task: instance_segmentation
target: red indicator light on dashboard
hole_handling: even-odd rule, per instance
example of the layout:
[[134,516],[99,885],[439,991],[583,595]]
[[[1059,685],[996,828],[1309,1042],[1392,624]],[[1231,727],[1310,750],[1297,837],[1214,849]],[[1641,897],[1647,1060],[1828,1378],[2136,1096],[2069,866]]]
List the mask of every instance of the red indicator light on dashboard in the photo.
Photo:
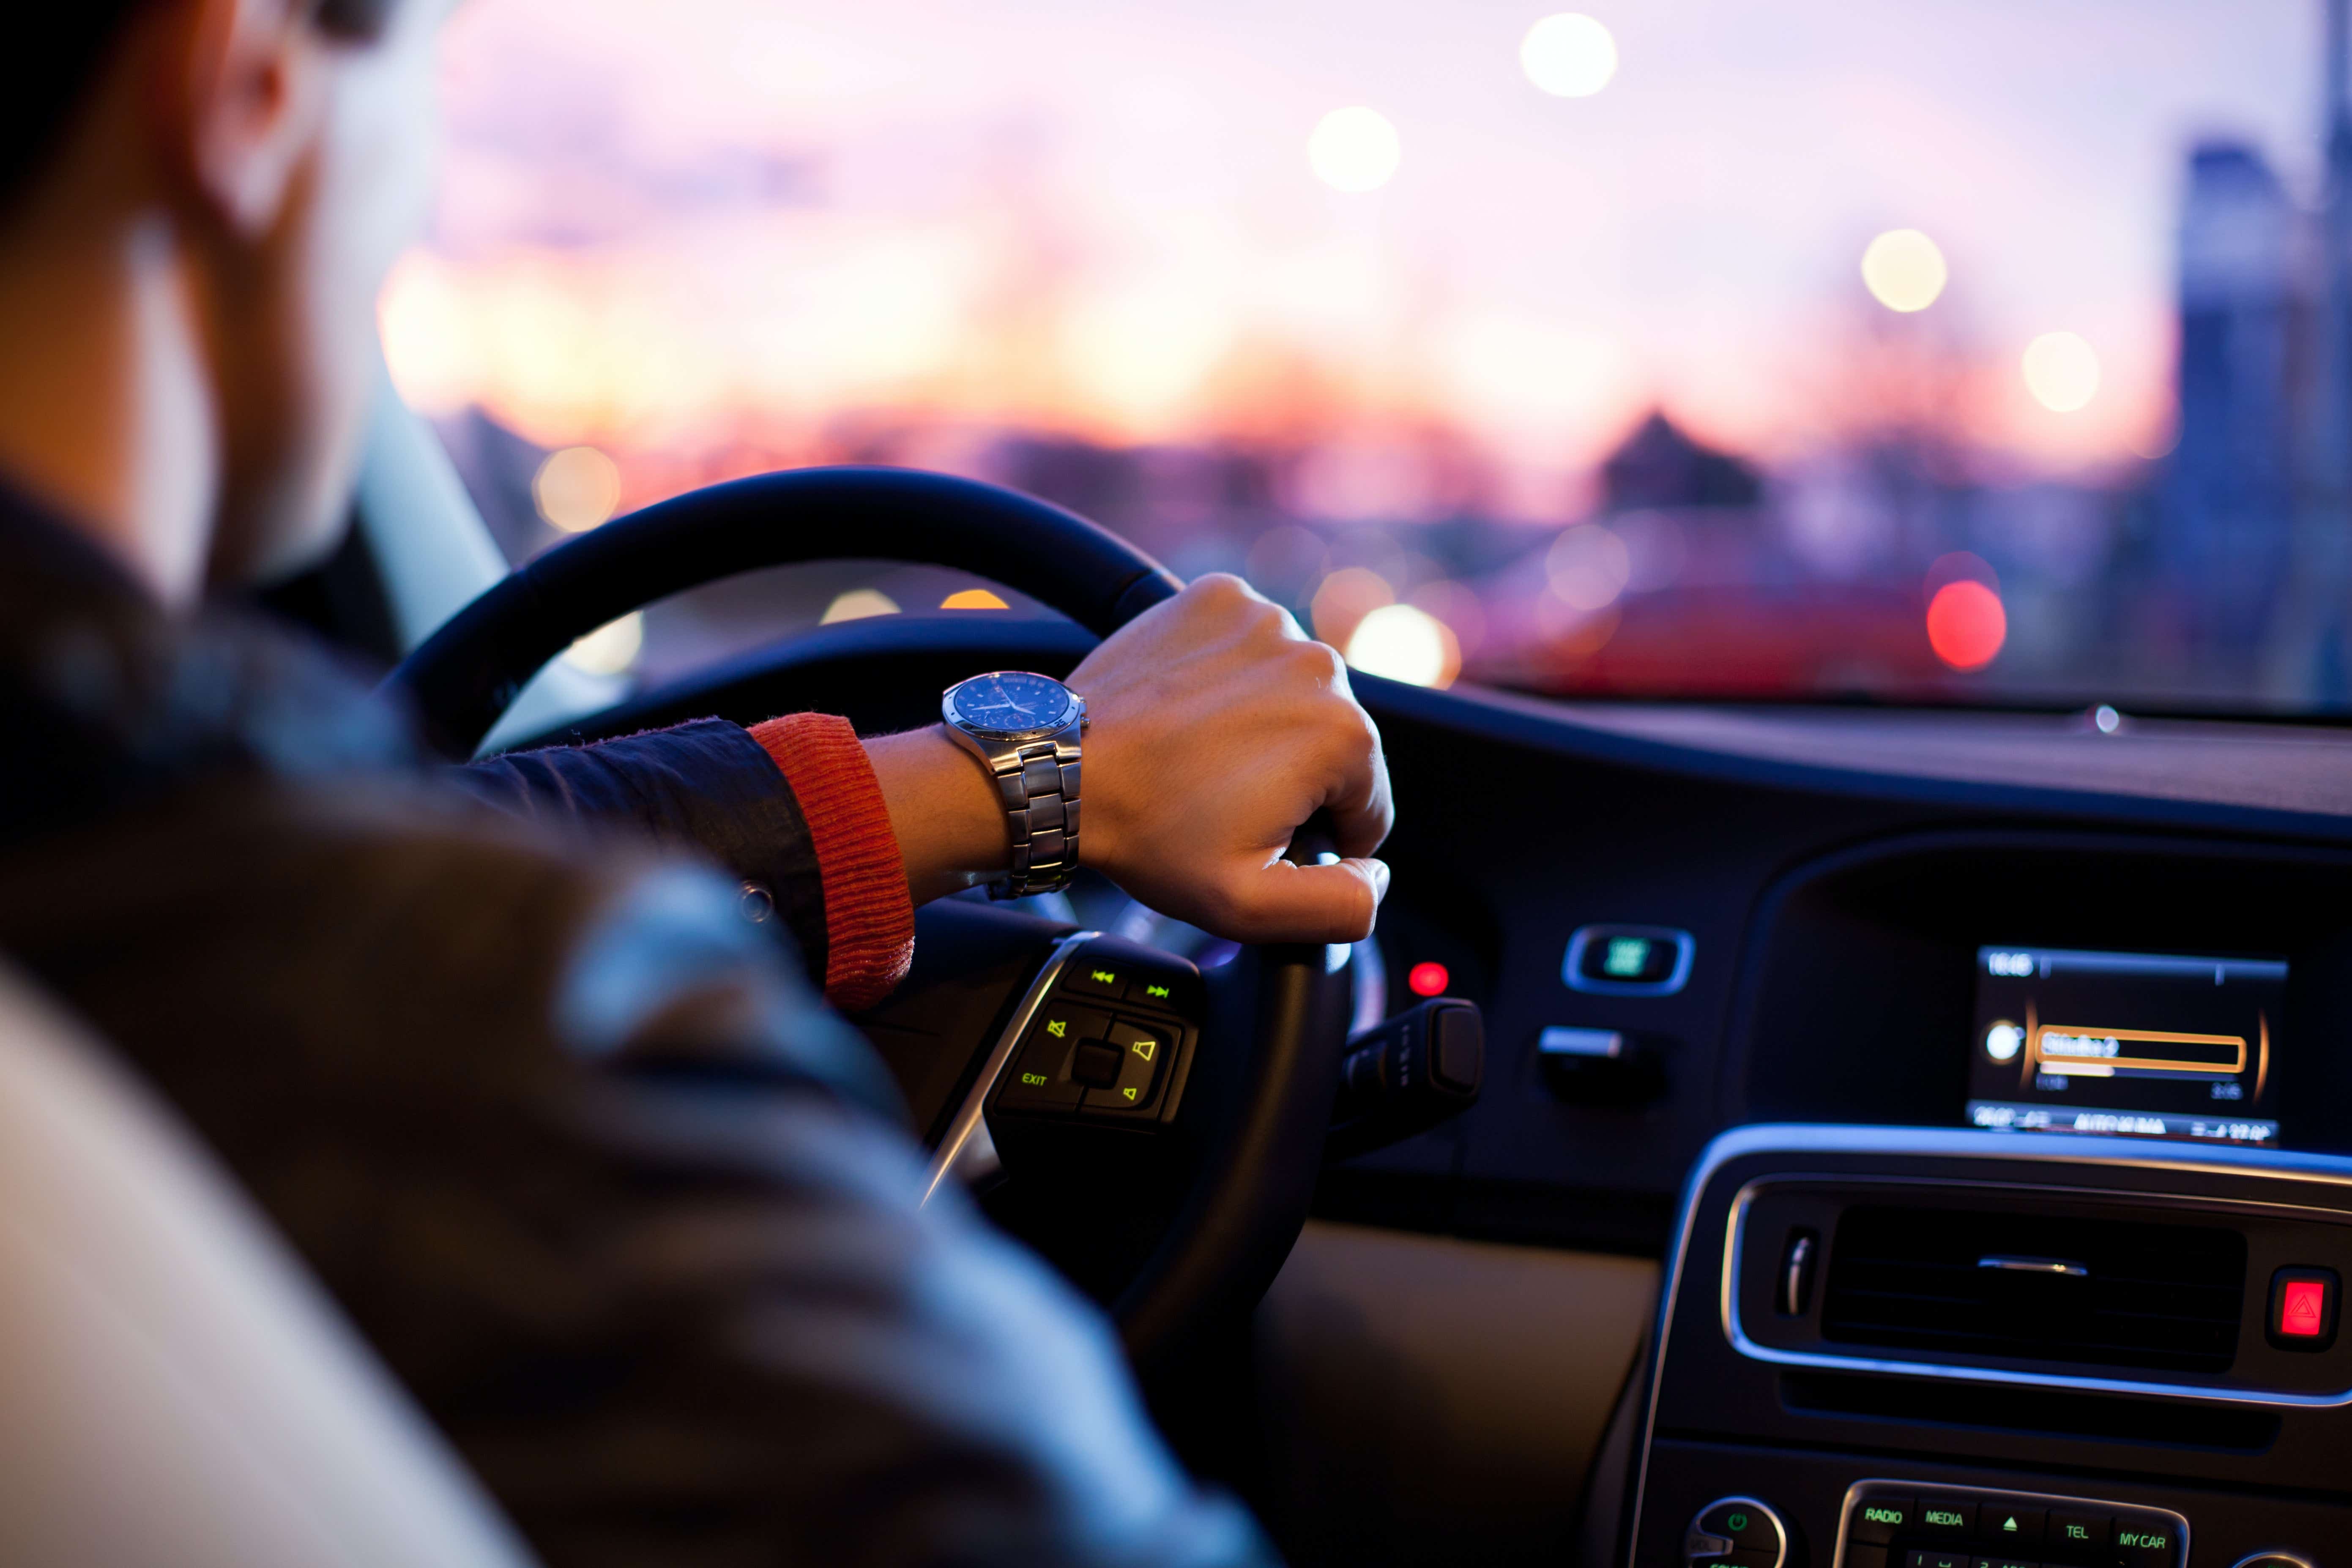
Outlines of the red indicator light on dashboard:
[[1407,975],[1408,988],[1418,997],[1430,998],[1443,995],[1450,986],[1451,977],[1446,966],[1434,962],[1423,962],[1413,966]]
[[2326,1292],[2325,1285],[2316,1281],[2291,1281],[2284,1286],[2279,1328],[2281,1334],[2290,1337],[2317,1337],[2324,1332]]
[[2337,1276],[2329,1269],[2282,1269],[2273,1276],[2268,1327],[2270,1342],[2280,1348],[2307,1351],[2323,1350],[2332,1343],[2336,1331]]

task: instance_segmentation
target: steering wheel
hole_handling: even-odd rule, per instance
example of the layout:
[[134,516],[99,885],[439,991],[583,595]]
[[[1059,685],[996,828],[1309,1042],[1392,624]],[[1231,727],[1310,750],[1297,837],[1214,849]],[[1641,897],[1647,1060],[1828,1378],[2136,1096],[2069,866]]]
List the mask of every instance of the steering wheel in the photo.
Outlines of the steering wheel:
[[[1045,1249],[1112,1308],[1131,1356],[1143,1370],[1171,1364],[1202,1330],[1234,1322],[1262,1296],[1300,1232],[1321,1161],[1349,1019],[1347,988],[1318,946],[1248,948],[1216,985],[1171,988],[1205,998],[1192,1020],[1169,1019],[1185,1053],[1160,1073],[1166,1113],[1096,1128],[1069,1118],[1033,1138],[993,1115],[1000,1078],[1064,985],[1083,983],[1069,961],[1082,950],[1070,926],[955,902],[955,925],[990,925],[992,962],[1012,949],[1018,977],[1012,987],[961,986],[934,972],[928,982],[961,1014],[942,1033],[969,1051],[956,1121],[940,1131],[960,1145],[986,1116],[1016,1187],[1028,1177],[1015,1154],[1029,1151],[1038,1180],[1055,1191],[1146,1193],[1139,1243],[1130,1224],[1108,1271],[1069,1267],[1086,1252],[1085,1238],[1066,1235]],[[945,476],[886,467],[832,467],[783,472],[707,486],[614,520],[538,555],[458,612],[388,676],[385,688],[412,707],[430,741],[453,759],[469,757],[535,673],[582,636],[657,599],[747,570],[849,556],[956,567],[1022,591],[1102,637],[1181,590],[1180,581],[1148,556],[1080,516],[1003,487]],[[943,1176],[958,1148],[945,1147],[935,1168]],[[1293,855],[1318,848],[1304,830]],[[1051,1212],[1033,1190],[1027,1213]],[[1076,1208],[1099,1220],[1098,1201]]]

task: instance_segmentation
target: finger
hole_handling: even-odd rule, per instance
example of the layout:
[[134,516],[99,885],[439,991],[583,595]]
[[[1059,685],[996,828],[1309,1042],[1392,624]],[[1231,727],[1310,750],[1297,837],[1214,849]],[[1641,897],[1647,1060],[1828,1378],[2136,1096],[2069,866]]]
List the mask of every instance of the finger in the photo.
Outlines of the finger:
[[1390,867],[1377,859],[1359,857],[1307,866],[1279,860],[1250,874],[1248,883],[1234,902],[1236,928],[1215,933],[1242,942],[1354,942],[1369,936],[1390,881]]
[[1364,740],[1350,739],[1339,773],[1322,803],[1331,813],[1337,844],[1343,855],[1367,857],[1380,847],[1393,826],[1394,814],[1391,785],[1376,727],[1368,716],[1363,716]]

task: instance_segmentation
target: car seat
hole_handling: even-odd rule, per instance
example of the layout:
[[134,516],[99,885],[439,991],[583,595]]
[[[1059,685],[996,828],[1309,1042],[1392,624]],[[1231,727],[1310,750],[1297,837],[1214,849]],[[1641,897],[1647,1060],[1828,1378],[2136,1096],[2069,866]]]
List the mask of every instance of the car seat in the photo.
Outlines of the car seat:
[[225,1172],[158,1099],[14,971],[0,965],[0,1563],[131,1568],[283,1568],[344,1563],[376,1568],[522,1568],[530,1556],[457,1459]]

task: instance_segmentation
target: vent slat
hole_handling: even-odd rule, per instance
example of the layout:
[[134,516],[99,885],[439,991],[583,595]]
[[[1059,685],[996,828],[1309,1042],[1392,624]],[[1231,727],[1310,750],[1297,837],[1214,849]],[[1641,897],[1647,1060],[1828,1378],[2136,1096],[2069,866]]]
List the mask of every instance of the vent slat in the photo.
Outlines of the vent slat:
[[[2021,1360],[2218,1373],[2229,1370],[2238,1343],[2247,1262],[2242,1235],[2227,1228],[1859,1205],[1843,1214],[1834,1234],[1823,1300],[1823,1333],[1832,1341]],[[1981,1269],[1978,1260],[1996,1254],[2063,1259],[2084,1266],[2083,1278]]]

